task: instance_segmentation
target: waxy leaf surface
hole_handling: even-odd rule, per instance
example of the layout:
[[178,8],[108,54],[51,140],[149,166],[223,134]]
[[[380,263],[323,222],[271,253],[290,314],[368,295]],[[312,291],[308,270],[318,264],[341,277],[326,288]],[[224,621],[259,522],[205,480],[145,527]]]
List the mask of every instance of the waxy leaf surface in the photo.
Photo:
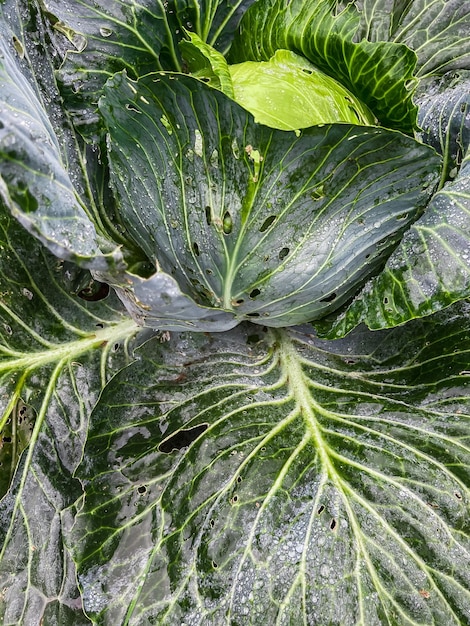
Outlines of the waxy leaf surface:
[[138,351],[140,358],[109,382],[93,415],[83,461],[77,472],[87,492],[69,543],[77,563],[87,613],[100,624],[276,624],[355,624],[381,626],[385,623],[459,625],[468,621],[470,601],[470,544],[469,509],[470,449],[468,444],[470,331],[467,306],[402,328],[374,333],[357,331],[339,342],[320,342],[305,328],[266,331],[248,324],[223,334],[173,334],[167,343],[151,340]]
[[[108,82],[99,107],[108,125],[110,169],[122,222],[132,243],[143,251],[158,270],[175,278],[182,292],[200,304],[229,312],[239,321],[245,318],[269,326],[293,325],[321,317],[350,298],[371,273],[379,269],[408,226],[426,205],[440,175],[440,157],[430,148],[396,131],[345,124],[331,124],[307,129],[301,134],[274,130],[255,123],[253,117],[224,94],[191,77],[177,74],[153,74],[133,82],[122,72]],[[162,317],[149,300],[141,299],[143,321]],[[174,328],[177,314],[167,322]]]

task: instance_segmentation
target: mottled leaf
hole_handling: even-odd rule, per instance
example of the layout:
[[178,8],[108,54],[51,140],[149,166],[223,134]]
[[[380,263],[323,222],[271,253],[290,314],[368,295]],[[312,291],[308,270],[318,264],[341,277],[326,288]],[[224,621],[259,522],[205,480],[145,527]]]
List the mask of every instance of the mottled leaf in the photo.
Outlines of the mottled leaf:
[[[300,134],[275,130],[256,124],[252,116],[220,92],[191,77],[174,74],[153,74],[133,82],[122,72],[109,81],[99,105],[110,131],[109,160],[120,213],[127,235],[157,268],[176,280],[182,292],[202,306],[229,311],[239,321],[245,318],[271,326],[293,325],[321,317],[349,299],[371,273],[379,269],[408,226],[426,204],[439,176],[440,160],[433,150],[398,132],[346,124],[332,124],[308,128]],[[141,320],[163,317],[148,298],[141,298]]]
[[456,180],[446,183],[442,189],[434,195],[424,215],[411,227],[387,262],[383,271],[369,283],[342,315],[331,321],[327,319],[318,324],[318,330],[330,337],[342,336],[361,322],[365,322],[369,328],[375,329],[391,327],[415,318],[429,315],[470,296],[470,151],[468,150]]
[[140,352],[140,358],[110,381],[94,411],[83,462],[77,471],[87,494],[68,543],[76,559],[86,611],[99,624],[233,625],[238,624],[328,624],[380,626],[385,624],[458,626],[468,621],[470,601],[470,448],[468,444],[470,331],[467,305],[434,317],[382,333],[356,332],[340,342],[321,342],[305,329],[268,331],[249,325],[219,335],[174,334],[168,343],[148,342]]
[[[129,321],[116,297],[110,294],[101,301],[89,274],[54,258],[13,219],[2,206],[0,227],[0,431],[2,439],[0,450],[1,489],[3,498],[0,503],[0,621],[3,626],[37,626],[41,624],[79,626],[89,623],[83,614],[73,564],[63,549],[63,539],[73,522],[72,513],[63,512],[81,496],[81,486],[71,475],[80,460],[87,431],[89,415],[101,389],[113,374],[129,361],[129,354],[123,342],[131,338],[136,330],[135,324]],[[109,289],[102,291],[100,298],[105,297]]]
[[[100,226],[93,221],[96,213],[89,209],[87,202],[93,198],[81,197],[79,193],[86,185],[85,172],[76,169],[77,162],[71,166],[68,158],[69,152],[75,152],[74,157],[78,161],[77,148],[69,145],[73,138],[66,130],[67,121],[64,113],[55,117],[56,109],[53,105],[45,107],[46,93],[42,93],[35,81],[34,68],[24,66],[23,58],[27,51],[6,20],[0,20],[0,32],[6,36],[0,40],[0,197],[13,216],[31,233],[59,257],[72,260],[84,266],[99,269],[110,269],[120,264],[121,254],[115,245],[96,230]],[[42,72],[47,73],[52,71],[46,59]],[[52,99],[56,94],[52,91],[48,96]]]

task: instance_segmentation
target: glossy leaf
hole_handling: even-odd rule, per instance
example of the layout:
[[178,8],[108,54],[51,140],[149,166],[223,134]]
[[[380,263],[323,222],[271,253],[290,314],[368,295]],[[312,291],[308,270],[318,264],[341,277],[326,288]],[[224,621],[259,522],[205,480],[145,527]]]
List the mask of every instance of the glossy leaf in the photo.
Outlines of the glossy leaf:
[[343,122],[362,125],[374,125],[376,120],[373,114],[348,90],[343,87],[340,83],[318,69],[304,58],[288,50],[278,50],[270,60],[265,62],[248,61],[229,66],[234,92],[233,99],[253,114],[257,123],[284,130],[295,130],[321,124]]
[[342,315],[330,323],[327,318],[317,326],[328,337],[342,336],[361,322],[365,322],[371,329],[388,328],[415,318],[431,314],[470,296],[470,225],[468,217],[470,210],[470,153],[468,149],[457,179],[448,183],[434,196],[425,214],[412,226],[388,261],[383,272],[369,283]]
[[248,8],[253,4],[255,0],[173,0],[170,11],[174,9],[180,25],[184,28],[195,32],[204,41],[224,54],[228,52],[234,35],[242,17]]
[[85,608],[96,623],[140,625],[145,623],[222,625],[235,624],[414,624],[459,625],[466,622],[470,603],[470,544],[469,509],[470,449],[468,445],[469,389],[467,368],[470,348],[469,307],[464,307],[387,333],[357,332],[340,342],[321,342],[305,329],[265,331],[250,324],[219,335],[174,334],[168,343],[147,342],[136,361],[110,381],[93,414],[83,462],[77,471],[87,493],[69,542],[77,563]]
[[[345,124],[311,127],[299,136],[258,125],[249,114],[222,93],[188,76],[156,74],[132,82],[125,74],[118,74],[107,84],[100,108],[110,131],[109,158],[121,218],[128,235],[158,269],[176,280],[182,292],[200,305],[231,312],[239,322],[244,318],[271,326],[292,325],[321,317],[348,299],[383,262],[410,223],[425,206],[439,175],[439,159],[433,150],[397,132]],[[141,320],[161,317],[148,298],[141,301]]]
[[419,124],[422,130],[421,139],[426,143],[433,146],[444,158],[444,166],[441,177],[442,183],[451,178],[455,178],[460,168],[464,156],[470,144],[470,71],[451,72],[432,83],[428,83],[426,92],[423,92],[418,100],[419,108]]
[[[55,107],[47,107],[30,75],[31,67],[24,68],[23,58],[28,49],[22,47],[19,53],[15,48],[15,44],[24,46],[3,19],[0,24],[0,31],[6,35],[0,41],[0,197],[15,218],[58,257],[71,260],[86,267],[97,269],[111,269],[121,264],[121,254],[114,243],[100,234],[92,218],[93,214],[84,203],[91,198],[79,197],[80,187],[85,185],[82,172],[68,161],[69,151],[74,151],[69,144],[71,137],[67,134],[65,117],[62,112],[58,124],[52,115]],[[44,74],[51,73],[46,60]],[[52,92],[49,97],[56,95]]]
[[165,10],[163,2],[150,0],[129,3],[112,0],[91,1],[87,0],[44,0],[44,7],[54,27],[65,39],[61,51],[64,58],[59,74],[67,107],[74,117],[75,124],[86,136],[95,133],[99,125],[96,107],[103,86],[108,77],[124,68],[132,75],[136,76],[160,69],[166,64],[160,56],[166,56],[172,69],[180,69],[179,59],[172,33],[174,22]]
[[459,0],[360,0],[356,3],[361,12],[361,27],[358,37],[364,37],[371,41],[388,41],[406,44],[418,55],[417,74],[421,77],[440,75],[452,70],[468,69],[470,64],[470,15],[466,3]]
[[188,38],[181,41],[179,45],[184,61],[191,75],[202,80],[214,87],[219,89],[233,99],[233,90],[232,81],[227,61],[224,56],[194,33],[186,32]]
[[381,125],[411,134],[416,124],[416,109],[412,101],[412,80],[416,59],[414,53],[404,45],[386,42],[355,41],[355,36],[360,24],[360,16],[353,3],[338,7],[336,2],[329,0],[303,2],[302,0],[268,0],[253,5],[246,13],[241,23],[239,36],[235,39],[230,52],[230,62],[234,63],[246,61],[267,61],[279,49],[288,49],[304,56],[322,70],[340,82],[369,107],[379,120]]
[[133,78],[161,69],[180,71],[182,66],[178,43],[183,37],[184,29],[194,30],[204,41],[208,38],[211,44],[225,49],[229,44],[243,13],[253,0],[239,0],[235,3],[217,0],[182,2],[164,2],[160,0],[139,0],[135,2],[123,2],[116,0],[43,0],[43,7],[55,30],[66,38],[57,46],[65,60],[58,73],[61,81],[67,108],[73,115],[75,123],[84,135],[93,136],[99,130],[99,119],[96,113],[96,105],[105,82],[113,74],[124,69]]
[[0,386],[1,390],[0,427],[3,440],[0,452],[2,499],[0,503],[0,586],[2,590],[0,621],[4,626],[55,624],[78,626],[89,623],[83,614],[73,564],[63,549],[63,539],[73,521],[73,514],[63,512],[81,496],[81,486],[71,476],[81,457],[90,412],[102,388],[112,375],[129,361],[130,355],[125,345],[137,330],[135,324],[129,321],[116,297],[111,294],[101,301],[87,301],[80,287],[85,283],[90,290],[90,275],[53,257],[14,220],[2,206],[0,226]]

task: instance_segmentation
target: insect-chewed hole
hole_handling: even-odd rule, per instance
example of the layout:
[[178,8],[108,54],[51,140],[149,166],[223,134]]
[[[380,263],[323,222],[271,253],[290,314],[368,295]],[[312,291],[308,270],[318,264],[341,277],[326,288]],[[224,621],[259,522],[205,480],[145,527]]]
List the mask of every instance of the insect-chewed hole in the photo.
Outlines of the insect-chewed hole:
[[259,230],[261,232],[265,232],[273,223],[277,218],[277,216],[276,215],[272,215],[265,219]]
[[320,506],[317,510],[317,514],[319,515],[325,510],[325,506],[324,505],[320,505]]
[[349,105],[349,107],[348,107],[353,113],[358,121],[361,121],[361,119],[357,111],[354,106]]
[[250,317],[260,317],[260,313],[256,312],[251,312],[253,313],[247,313],[246,315]]
[[288,256],[290,249],[287,247],[285,247],[280,250],[279,255],[278,255],[280,260],[282,260]]
[[92,281],[88,286],[81,290],[77,293],[78,297],[84,300],[89,301],[99,301],[105,299],[108,295],[110,291],[110,288],[108,284],[95,281]]
[[257,287],[250,292],[249,297],[253,299],[257,297],[261,292]]
[[144,485],[140,485],[137,490],[139,494],[143,494],[146,493],[147,489],[148,488]]
[[327,296],[324,298],[320,299],[320,302],[324,302],[328,303],[333,301],[336,299],[337,295],[334,291],[333,293],[328,296]]
[[330,523],[330,530],[334,531],[337,526],[337,522],[336,519],[333,518]]
[[193,242],[193,245],[192,245],[194,253],[198,256],[200,255],[200,251],[197,242]]
[[210,206],[206,206],[205,209],[205,213],[206,221],[208,225],[211,225],[212,221],[211,211],[211,207]]
[[201,424],[191,428],[180,430],[165,440],[158,446],[158,451],[168,454],[175,450],[180,450],[188,446],[192,443],[208,428],[208,424]]
[[229,234],[232,232],[233,226],[233,221],[231,216],[229,212],[227,210],[224,214],[223,219],[223,231],[225,234]]

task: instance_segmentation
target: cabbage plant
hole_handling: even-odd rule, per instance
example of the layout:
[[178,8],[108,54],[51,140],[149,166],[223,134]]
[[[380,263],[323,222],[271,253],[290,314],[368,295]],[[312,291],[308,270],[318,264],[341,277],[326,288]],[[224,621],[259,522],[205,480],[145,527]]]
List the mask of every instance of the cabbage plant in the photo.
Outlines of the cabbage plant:
[[163,625],[458,625],[470,623],[470,319],[470,16],[461,0],[354,1],[324,0],[2,0],[0,7],[0,497],[0,622],[6,626]]

